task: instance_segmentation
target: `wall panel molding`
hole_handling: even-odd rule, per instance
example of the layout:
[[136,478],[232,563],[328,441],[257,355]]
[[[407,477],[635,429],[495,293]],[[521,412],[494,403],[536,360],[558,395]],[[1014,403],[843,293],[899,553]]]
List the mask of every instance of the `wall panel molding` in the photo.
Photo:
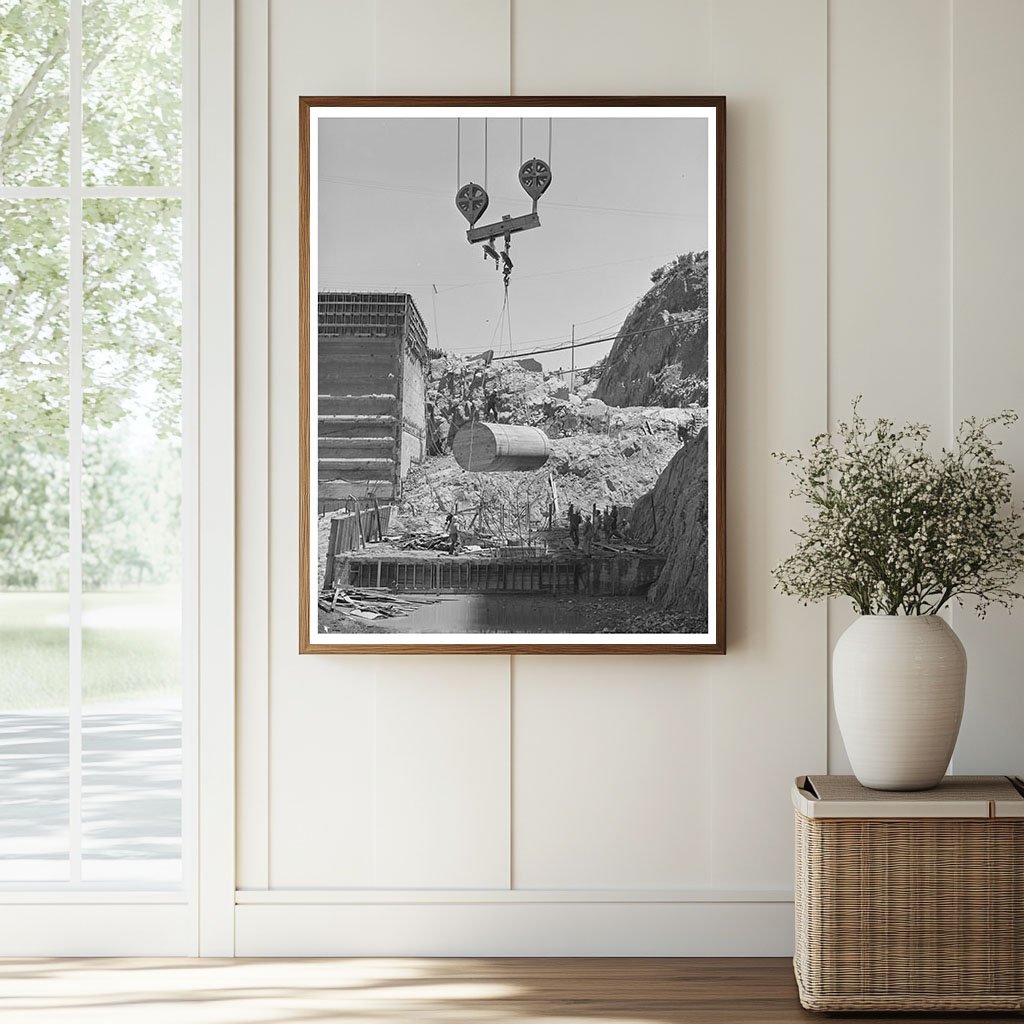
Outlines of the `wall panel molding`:
[[[1024,366],[1020,298],[1024,290],[1024,265],[1020,250],[1024,229],[1024,198],[1020,170],[1024,160],[1024,138],[1020,130],[1020,113],[1024,100],[1024,68],[1019,47],[1024,35],[1024,4],[1014,0],[953,0],[951,7],[951,81],[953,85],[951,119],[951,344],[949,374],[952,424],[968,416],[987,416],[1009,407],[1024,415]],[[1020,667],[1024,660],[1024,633],[1019,626],[1024,607],[1018,605],[1011,616],[999,609],[979,621],[970,609],[953,608],[953,625],[967,649],[969,670],[964,721],[953,764],[962,773],[1024,773],[1024,743],[1020,732],[1024,716],[1024,688],[1020,684]],[[1000,455],[1016,467],[1016,501],[1024,499],[1024,422],[998,434],[1004,445]]]
[[[829,248],[828,381],[829,427],[848,417],[851,399],[863,394],[863,415],[932,422],[940,441],[949,437],[950,239],[950,33],[948,4],[922,0],[829,0]],[[828,650],[855,618],[850,600],[830,601]],[[849,764],[833,714],[830,729],[829,769],[835,773],[850,772]]]
[[638,890],[620,889],[417,889],[337,890],[274,889],[270,890],[239,890],[236,894],[236,905],[331,905],[448,904],[488,904],[533,903],[552,904],[575,903],[634,903],[651,904],[674,903],[793,903],[792,890],[760,891],[693,889]]
[[235,461],[237,454],[235,430],[235,392],[229,383],[235,380],[235,130],[235,24],[233,0],[207,0],[197,6],[199,18],[199,201],[198,205],[199,447],[199,540],[198,835],[198,947],[200,956],[230,955],[233,945],[232,895],[236,887],[235,654]]
[[761,903],[551,903],[336,905],[244,905],[237,908],[238,933],[237,956],[648,956],[791,955],[793,942],[793,904],[773,901]]
[[236,860],[239,886],[269,885],[269,764],[270,744],[269,671],[270,597],[269,558],[246,557],[242,554],[270,549],[269,352],[270,281],[269,226],[270,167],[269,140],[269,0],[248,0],[237,4],[236,205],[239,212],[236,229],[236,269],[238,284],[236,355],[238,505],[236,512],[237,689],[238,717],[238,830]]
[[816,0],[714,0],[711,62],[715,88],[727,97],[727,193],[728,215],[727,318],[728,654],[708,666],[713,728],[710,773],[715,788],[709,824],[713,834],[711,887],[775,889],[790,884],[792,872],[792,812],[788,795],[795,775],[824,770],[826,764],[827,666],[824,606],[806,607],[771,590],[771,568],[789,551],[802,509],[790,499],[788,477],[769,453],[797,448],[826,427],[827,49],[827,8]]

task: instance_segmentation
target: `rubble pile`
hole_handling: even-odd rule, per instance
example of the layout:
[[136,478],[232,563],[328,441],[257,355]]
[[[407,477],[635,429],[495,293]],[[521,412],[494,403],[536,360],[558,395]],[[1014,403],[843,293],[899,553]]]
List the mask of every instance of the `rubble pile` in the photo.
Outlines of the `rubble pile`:
[[[551,437],[549,460],[543,469],[529,474],[470,474],[462,470],[451,455],[434,456],[410,469],[393,529],[416,533],[442,533],[448,513],[456,511],[462,529],[507,536],[528,532],[525,523],[516,519],[527,508],[530,513],[530,532],[546,527],[549,502],[556,493],[563,520],[569,503],[586,510],[594,504],[627,509],[654,486],[665,466],[679,449],[683,439],[699,431],[706,422],[706,410],[669,410],[657,408],[614,410],[610,427],[603,433],[580,433]],[[482,501],[482,522],[473,518]]]
[[469,359],[456,354],[443,353],[430,361],[427,390],[427,420],[430,455],[440,455],[450,451],[453,438],[460,428],[473,420],[540,427],[550,436],[603,429],[607,425],[609,410],[605,403],[593,398],[600,372],[600,366],[578,371],[570,389],[568,375],[545,371],[537,360],[530,358],[493,360],[491,351]]

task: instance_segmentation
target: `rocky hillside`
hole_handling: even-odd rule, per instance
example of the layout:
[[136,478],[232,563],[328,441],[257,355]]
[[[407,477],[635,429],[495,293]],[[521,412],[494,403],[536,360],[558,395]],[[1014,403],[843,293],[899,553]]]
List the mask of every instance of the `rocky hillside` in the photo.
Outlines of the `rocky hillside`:
[[668,558],[659,578],[648,592],[648,600],[663,609],[670,609],[706,619],[708,610],[708,434],[705,426],[697,436],[678,451],[661,474],[652,490],[636,501],[630,519],[634,542],[651,545]]
[[685,253],[652,274],[652,286],[634,307],[622,325],[606,361],[594,396],[613,406],[707,406],[708,350],[708,253]]

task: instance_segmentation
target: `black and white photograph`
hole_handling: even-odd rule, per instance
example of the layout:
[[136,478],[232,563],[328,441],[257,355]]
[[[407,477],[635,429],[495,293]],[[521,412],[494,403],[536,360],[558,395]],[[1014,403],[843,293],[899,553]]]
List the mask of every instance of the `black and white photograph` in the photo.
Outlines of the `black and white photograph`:
[[721,169],[724,110],[713,101],[589,101],[398,104],[317,100],[304,105],[308,212],[302,223],[309,269],[302,293],[302,428],[303,580],[307,582],[309,650],[457,649],[527,645],[531,650],[642,645],[644,650],[716,651],[722,645],[722,352]]

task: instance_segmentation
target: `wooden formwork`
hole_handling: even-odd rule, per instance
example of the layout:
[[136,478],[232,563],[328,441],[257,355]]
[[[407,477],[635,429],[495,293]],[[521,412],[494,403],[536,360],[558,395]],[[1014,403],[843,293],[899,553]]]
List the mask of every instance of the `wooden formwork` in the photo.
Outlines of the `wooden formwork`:
[[366,544],[381,540],[387,535],[394,506],[386,504],[382,505],[374,500],[364,508],[359,501],[353,501],[354,507],[350,510],[336,514],[331,520],[323,587],[326,589],[335,585],[335,575],[338,556],[363,548]]
[[371,559],[348,560],[348,581],[337,581],[336,585],[367,589],[395,589],[401,592],[411,591],[461,593],[495,592],[516,593],[575,593],[585,587],[585,575],[579,563],[551,561],[503,562],[488,560],[474,561],[456,558],[431,560]]
[[376,558],[371,550],[361,549],[330,561],[324,587],[395,590],[399,592],[557,594],[584,594],[592,596],[621,596],[642,594],[658,576],[665,560],[656,556],[626,556],[586,559],[532,558],[516,559],[463,555],[431,557],[405,557],[388,553]]

